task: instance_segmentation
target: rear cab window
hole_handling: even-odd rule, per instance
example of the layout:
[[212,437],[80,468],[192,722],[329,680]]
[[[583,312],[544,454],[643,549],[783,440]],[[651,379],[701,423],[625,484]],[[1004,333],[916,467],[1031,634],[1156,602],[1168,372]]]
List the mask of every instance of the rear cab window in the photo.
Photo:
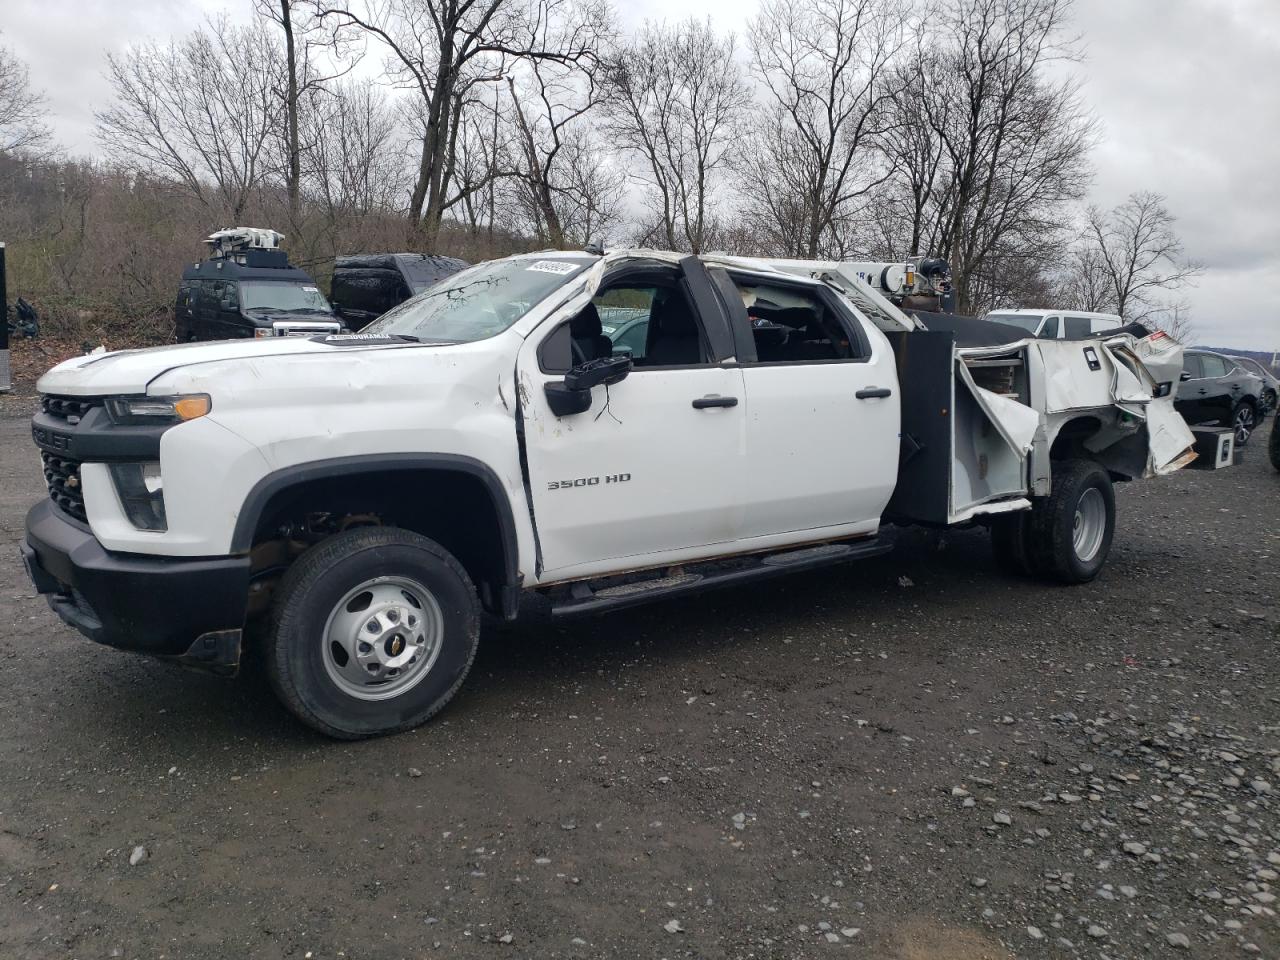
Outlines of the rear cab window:
[[730,278],[745,311],[756,355],[756,364],[781,364],[864,360],[870,354],[854,319],[841,309],[834,295],[820,288],[731,273]]
[[1074,340],[1088,338],[1092,332],[1090,321],[1088,317],[1066,316],[1064,320],[1064,338]]

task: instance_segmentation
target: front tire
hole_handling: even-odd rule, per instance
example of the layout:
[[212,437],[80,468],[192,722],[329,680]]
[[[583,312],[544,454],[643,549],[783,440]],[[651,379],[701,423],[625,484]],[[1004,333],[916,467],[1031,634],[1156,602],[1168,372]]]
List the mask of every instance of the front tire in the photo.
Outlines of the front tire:
[[359,528],[329,538],[309,550],[285,573],[273,613],[273,628],[266,648],[266,668],[273,689],[284,705],[306,724],[330,737],[356,739],[405,730],[423,723],[446,705],[466,677],[478,647],[480,615],[476,592],[465,570],[444,548],[423,536],[394,528]]
[[1232,414],[1231,427],[1234,433],[1236,446],[1245,446],[1257,425],[1257,413],[1253,403],[1246,401],[1241,401],[1236,407]]
[[1280,472],[1280,415],[1272,420],[1272,426],[1269,441],[1269,455],[1271,463],[1276,470]]
[[1054,461],[1051,496],[1035,501],[1026,522],[1026,548],[1032,569],[1041,576],[1064,583],[1077,584],[1092,581],[1104,566],[1113,538],[1115,523],[1115,504],[1113,487],[1108,472],[1090,460]]

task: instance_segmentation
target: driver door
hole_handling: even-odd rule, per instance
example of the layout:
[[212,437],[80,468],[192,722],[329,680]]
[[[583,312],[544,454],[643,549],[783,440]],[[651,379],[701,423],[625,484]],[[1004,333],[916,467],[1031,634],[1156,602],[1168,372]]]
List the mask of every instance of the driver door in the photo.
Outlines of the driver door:
[[[581,311],[553,316],[525,341],[518,359],[522,421],[535,524],[540,548],[539,580],[546,581],[678,562],[721,552],[716,546],[739,538],[746,411],[741,371],[721,366],[708,337],[705,317],[696,310],[689,279],[678,266],[656,264],[605,278],[584,318]],[[590,409],[558,418],[551,410],[544,389],[547,384],[563,384],[565,371],[583,359],[583,345],[597,356],[606,352],[632,355],[635,367],[621,383],[592,388]],[[608,331],[629,340],[614,347]],[[692,282],[708,283],[704,272]]]

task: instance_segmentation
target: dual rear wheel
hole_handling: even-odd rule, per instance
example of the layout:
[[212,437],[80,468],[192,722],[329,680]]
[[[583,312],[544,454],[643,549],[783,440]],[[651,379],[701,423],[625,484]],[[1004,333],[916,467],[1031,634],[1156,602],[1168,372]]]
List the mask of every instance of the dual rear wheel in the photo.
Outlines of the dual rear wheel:
[[1054,462],[1051,496],[1034,500],[1032,509],[996,517],[991,528],[993,547],[998,563],[1008,571],[1073,584],[1084,583],[1094,579],[1102,569],[1111,546],[1115,524],[1115,504],[1113,488],[1108,471],[1092,461],[1070,460]]

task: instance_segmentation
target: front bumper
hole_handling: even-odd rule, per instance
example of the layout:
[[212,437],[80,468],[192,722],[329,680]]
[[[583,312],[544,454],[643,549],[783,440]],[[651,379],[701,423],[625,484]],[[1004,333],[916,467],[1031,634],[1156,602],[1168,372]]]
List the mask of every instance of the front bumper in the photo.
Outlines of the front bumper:
[[19,546],[28,572],[36,588],[62,620],[95,642],[128,650],[175,658],[183,663],[221,673],[234,673],[239,663],[241,632],[246,614],[250,562],[247,556],[204,559],[171,558],[115,553],[104,550],[87,526],[64,515],[50,500],[35,505],[26,516],[26,538]]

